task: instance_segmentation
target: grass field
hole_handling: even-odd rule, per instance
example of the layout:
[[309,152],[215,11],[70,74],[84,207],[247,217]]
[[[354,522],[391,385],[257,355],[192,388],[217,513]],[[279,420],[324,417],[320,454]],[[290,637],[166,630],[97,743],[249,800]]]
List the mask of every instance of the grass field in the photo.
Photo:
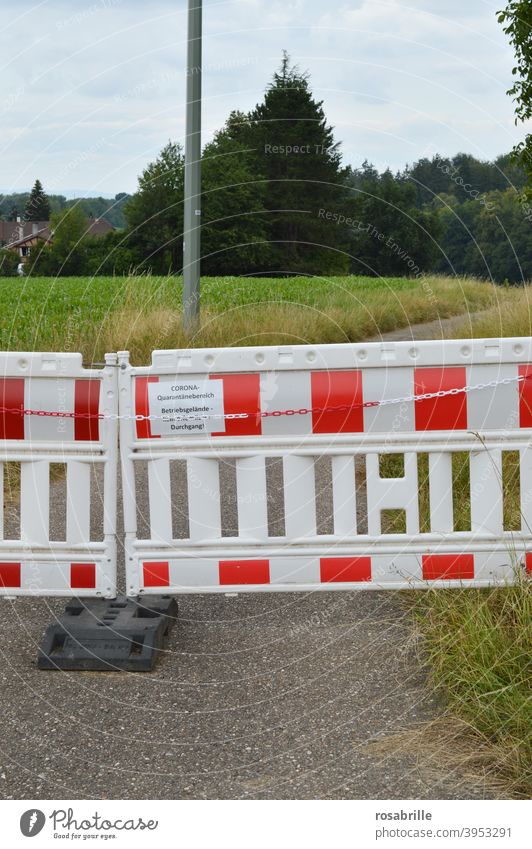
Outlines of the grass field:
[[[464,322],[453,334],[457,337],[532,335],[531,288],[509,289],[470,279],[425,278],[421,280],[360,278],[208,279],[202,282],[202,326],[190,341],[181,330],[181,282],[176,279],[141,277],[126,279],[0,279],[0,347],[5,350],[48,350],[81,351],[86,361],[101,360],[105,352],[129,348],[134,363],[149,363],[152,349],[160,348],[348,342],[362,340],[400,327],[464,314]],[[532,733],[530,715],[532,581],[513,588],[484,591],[431,592],[416,594],[414,609],[433,685],[445,695],[449,713],[472,749],[482,753],[482,767],[490,778],[496,777],[505,794],[523,796],[532,794]],[[456,505],[467,526],[467,504]],[[517,505],[518,477],[511,481]],[[446,746],[438,730],[440,750]]]
[[152,349],[161,348],[269,344],[325,343],[358,341],[402,326],[488,309],[497,309],[511,297],[513,292],[475,280],[428,277],[421,280],[363,278],[359,277],[267,279],[219,278],[205,279],[202,284],[202,325],[192,339],[186,340],[181,328],[181,280],[173,278],[140,277],[136,278],[27,278],[0,278],[0,347],[5,350],[81,350],[86,360],[100,360],[106,351],[130,349],[133,362],[149,361]]

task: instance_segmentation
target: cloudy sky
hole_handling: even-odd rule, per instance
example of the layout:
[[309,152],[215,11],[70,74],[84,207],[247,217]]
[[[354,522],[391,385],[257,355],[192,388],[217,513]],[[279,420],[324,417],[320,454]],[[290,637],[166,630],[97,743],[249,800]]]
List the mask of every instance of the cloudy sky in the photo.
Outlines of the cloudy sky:
[[[422,156],[467,151],[486,159],[507,151],[525,132],[514,124],[512,103],[505,93],[510,84],[513,55],[495,15],[505,0],[204,0],[204,141],[208,140],[233,108],[249,109],[260,99],[285,48],[301,69],[310,70],[314,94],[323,101],[347,162],[358,165],[366,158],[379,167],[400,168]],[[11,0],[3,0],[0,21],[0,62],[3,80],[0,95],[0,191],[25,190],[38,176],[49,193],[113,194],[135,189],[137,175],[169,139],[184,140],[186,0]]]

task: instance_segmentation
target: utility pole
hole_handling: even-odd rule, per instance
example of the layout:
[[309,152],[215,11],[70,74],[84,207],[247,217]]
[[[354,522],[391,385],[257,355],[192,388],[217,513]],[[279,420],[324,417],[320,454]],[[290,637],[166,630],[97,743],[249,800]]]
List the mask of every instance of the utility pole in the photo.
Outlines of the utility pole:
[[183,271],[183,313],[184,329],[188,332],[193,332],[198,325],[200,309],[200,266],[201,244],[201,108],[202,86],[202,0],[189,0],[188,7],[187,85],[185,168]]

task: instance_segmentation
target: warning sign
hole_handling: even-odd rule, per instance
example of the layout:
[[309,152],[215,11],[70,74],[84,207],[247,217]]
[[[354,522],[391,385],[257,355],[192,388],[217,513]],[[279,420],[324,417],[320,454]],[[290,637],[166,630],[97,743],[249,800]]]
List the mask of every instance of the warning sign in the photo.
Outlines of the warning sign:
[[225,431],[223,388],[223,380],[183,379],[148,384],[150,415],[156,417],[151,420],[151,433],[155,436],[170,436],[199,435]]

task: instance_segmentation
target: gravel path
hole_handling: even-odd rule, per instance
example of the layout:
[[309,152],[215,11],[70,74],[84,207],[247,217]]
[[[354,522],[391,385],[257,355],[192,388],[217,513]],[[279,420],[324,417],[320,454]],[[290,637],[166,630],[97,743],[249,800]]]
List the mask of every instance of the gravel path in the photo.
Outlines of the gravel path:
[[[28,599],[1,602],[1,679],[3,732],[0,750],[0,798],[154,798],[295,799],[318,798],[480,798],[483,794],[459,775],[438,770],[437,756],[433,767],[417,762],[403,739],[383,750],[371,744],[384,736],[437,717],[440,709],[427,688],[416,651],[415,641],[399,597],[395,593],[365,592],[357,593],[218,596],[184,596],[180,601],[180,614],[165,655],[153,674],[43,672],[36,669],[37,648],[46,627],[65,606],[59,601]],[[415,338],[446,332],[445,323],[415,328]],[[412,332],[401,331],[401,338],[414,339]],[[59,500],[61,483],[52,495]]]

